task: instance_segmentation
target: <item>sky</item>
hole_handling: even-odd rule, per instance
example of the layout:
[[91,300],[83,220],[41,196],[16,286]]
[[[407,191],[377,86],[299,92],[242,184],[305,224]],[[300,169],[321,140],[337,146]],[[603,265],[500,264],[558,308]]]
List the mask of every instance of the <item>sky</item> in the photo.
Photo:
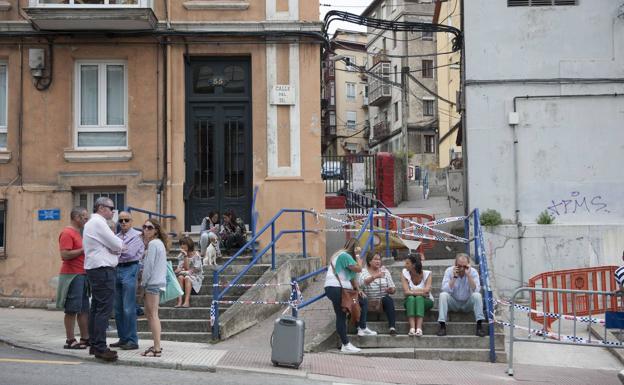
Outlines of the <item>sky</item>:
[[[360,15],[373,0],[319,0],[320,5],[320,18],[322,21],[329,10],[338,10]],[[366,31],[366,27],[339,21],[333,21],[330,26],[330,37],[334,33],[337,28],[359,31]]]

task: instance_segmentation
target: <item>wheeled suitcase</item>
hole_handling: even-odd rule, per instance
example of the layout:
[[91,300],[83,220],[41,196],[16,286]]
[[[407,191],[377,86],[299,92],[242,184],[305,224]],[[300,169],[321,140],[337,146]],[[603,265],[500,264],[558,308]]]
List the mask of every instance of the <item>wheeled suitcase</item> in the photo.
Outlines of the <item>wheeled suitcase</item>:
[[271,338],[271,343],[272,351],[271,360],[274,366],[288,366],[298,368],[303,360],[304,341],[305,325],[304,321],[295,317],[285,315],[277,319],[274,324],[274,329]]

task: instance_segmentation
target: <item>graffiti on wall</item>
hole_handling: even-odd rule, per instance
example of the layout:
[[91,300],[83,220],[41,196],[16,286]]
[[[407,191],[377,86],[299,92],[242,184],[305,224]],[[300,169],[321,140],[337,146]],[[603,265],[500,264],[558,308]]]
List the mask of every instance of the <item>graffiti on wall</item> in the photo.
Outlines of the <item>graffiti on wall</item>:
[[597,214],[601,213],[606,214],[610,213],[608,202],[600,195],[589,194],[589,196],[578,191],[574,191],[570,193],[570,197],[555,200],[551,200],[551,205],[547,207],[549,214],[554,216],[558,216],[574,214]]

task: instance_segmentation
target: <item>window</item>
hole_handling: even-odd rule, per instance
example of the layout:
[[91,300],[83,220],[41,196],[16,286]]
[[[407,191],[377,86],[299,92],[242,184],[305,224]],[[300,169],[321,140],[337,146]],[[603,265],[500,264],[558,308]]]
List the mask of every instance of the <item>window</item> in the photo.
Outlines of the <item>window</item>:
[[396,123],[399,119],[399,107],[398,102],[394,102],[394,120]]
[[356,128],[357,113],[354,111],[347,111],[346,114],[346,128],[350,130],[355,130]]
[[86,208],[90,212],[92,211],[94,203],[99,197],[108,197],[114,202],[115,210],[118,211],[124,210],[126,206],[125,195],[125,191],[120,189],[111,189],[109,190],[103,190],[99,191],[95,190],[77,190],[74,194],[74,205]]
[[6,219],[6,201],[4,200],[0,200],[0,256],[4,256],[5,254],[6,240],[6,228],[5,223],[7,222]]
[[95,7],[102,6],[123,7],[127,6],[131,7],[135,7],[140,5],[145,6],[146,3],[145,0],[139,1],[141,0],[85,0],[37,0],[37,6],[76,6]]
[[329,125],[331,126],[335,126],[336,124],[336,116],[334,111],[330,111],[329,118]]
[[434,36],[432,31],[423,31],[421,36],[422,40],[433,40],[433,36]]
[[382,45],[383,53],[385,54],[387,52],[387,48],[386,37],[383,37],[382,40]]
[[422,65],[421,70],[423,79],[424,78],[433,78],[433,61],[431,60],[422,60]]
[[398,83],[398,68],[396,64],[393,68],[394,76],[394,82],[397,83]]
[[75,113],[76,125],[76,134],[75,143],[77,148],[127,148],[127,85],[126,64],[122,62],[85,62],[77,62],[76,71]]
[[397,46],[397,31],[395,30],[393,30],[392,33],[393,44],[393,48],[396,48]]
[[432,99],[423,99],[423,116],[434,116],[434,100]]
[[530,6],[534,7],[545,6],[573,6],[578,5],[578,0],[507,0],[508,7]]
[[433,135],[424,135],[424,143],[425,147],[424,152],[427,153],[435,153],[435,136]]
[[381,6],[380,18],[382,19],[386,19],[387,18],[387,14],[386,9],[387,8],[385,3],[384,2]]
[[354,101],[356,97],[356,84],[351,82],[346,82],[346,96],[347,100]]
[[7,149],[7,102],[8,98],[7,91],[7,66],[6,62],[0,62],[0,149]]
[[335,84],[332,80],[332,82],[330,82],[330,105],[335,105]]
[[351,56],[345,55],[345,58],[348,63],[347,65],[346,63],[346,69],[349,71],[356,71],[358,70],[357,65],[356,58],[355,56]]

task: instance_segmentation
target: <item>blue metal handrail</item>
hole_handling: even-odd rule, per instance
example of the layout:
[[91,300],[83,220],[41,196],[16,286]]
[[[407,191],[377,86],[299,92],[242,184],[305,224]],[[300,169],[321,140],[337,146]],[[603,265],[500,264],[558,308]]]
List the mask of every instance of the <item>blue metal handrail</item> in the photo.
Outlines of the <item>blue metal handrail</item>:
[[[253,192],[250,221],[250,228],[252,239],[256,234],[256,228],[258,216],[259,214],[255,211],[256,200],[258,193],[259,187],[255,185]],[[252,255],[253,256],[255,257],[256,250],[256,246],[254,242],[251,247]]]
[[[490,353],[489,357],[491,362],[496,362],[496,357],[493,318],[494,314],[492,298],[493,298],[489,277],[489,271],[485,252],[482,229],[480,223],[480,216],[479,209],[475,208],[464,220],[465,238],[469,240],[466,244],[466,252],[470,254],[470,242],[475,242],[474,250],[475,258],[475,262],[479,264],[481,288],[484,287],[484,301],[486,305],[488,316],[489,337]],[[356,237],[359,240],[365,231],[371,232],[368,241],[363,247],[361,255],[363,256],[369,248],[373,247],[373,233],[386,233],[386,256],[389,256],[389,235],[388,220],[389,210],[374,208],[369,211],[368,215]],[[314,272],[298,277],[292,278],[293,286],[292,298],[296,299],[294,282],[298,284],[310,278],[327,271],[327,267],[324,267]],[[299,310],[325,297],[324,292],[299,304],[291,309],[293,316],[297,316]],[[386,226],[385,230],[375,230],[373,220],[375,213],[385,213],[386,219]],[[470,219],[473,218],[474,237],[470,239]]]
[[124,210],[130,213],[134,211],[146,214],[148,215],[148,218],[151,218],[152,216],[165,219],[176,219],[176,215],[167,214],[163,214],[156,212],[151,211],[144,209],[138,208],[131,206],[126,206]]
[[[469,239],[470,218],[472,217],[473,221],[474,237],[469,242],[474,241],[474,247],[475,263],[479,264],[481,286],[484,290],[484,301],[486,305],[488,319],[489,339],[490,351],[489,358],[492,363],[496,362],[495,340],[494,335],[494,322],[493,296],[490,284],[488,264],[484,246],[483,233],[480,222],[480,213],[477,207],[465,219],[466,238]],[[470,245],[467,244],[468,250]]]
[[[298,209],[281,209],[278,213],[274,215],[268,223],[259,231],[243,246],[220,268],[213,272],[213,284],[219,284],[219,275],[230,265],[248,248],[252,245],[270,228],[271,230],[271,242],[266,245],[261,251],[256,254],[243,270],[232,279],[224,289],[220,291],[218,286],[213,286],[213,301],[219,301],[231,288],[235,284],[246,274],[269,249],[271,249],[271,269],[275,270],[275,245],[280,238],[285,234],[302,234],[302,248],[303,258],[307,257],[306,233],[316,233],[316,230],[307,230],[305,222],[305,214],[317,215],[312,210]],[[276,236],[275,231],[275,222],[285,213],[301,213],[301,229],[296,229],[282,230]],[[214,302],[214,321],[212,329],[212,335],[213,339],[219,339],[219,309],[218,302]]]

